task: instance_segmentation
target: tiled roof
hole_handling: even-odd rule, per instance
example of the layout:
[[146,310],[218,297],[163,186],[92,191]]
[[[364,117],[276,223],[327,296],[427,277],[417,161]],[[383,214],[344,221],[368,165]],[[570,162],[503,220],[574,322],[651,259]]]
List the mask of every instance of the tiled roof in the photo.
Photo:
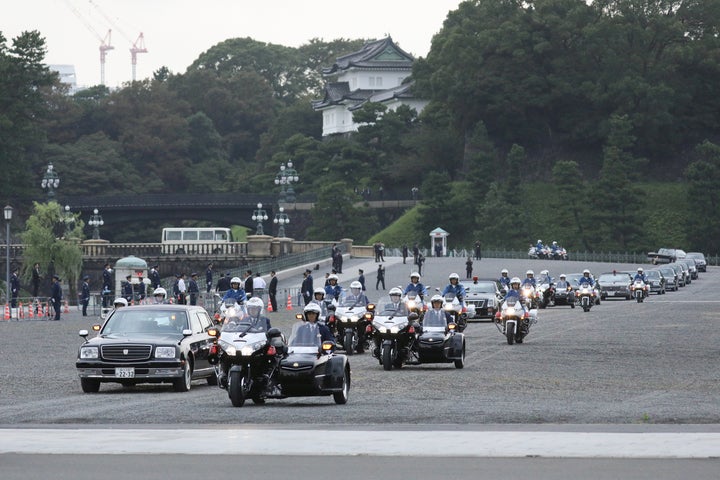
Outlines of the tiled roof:
[[325,97],[321,100],[311,101],[313,109],[318,110],[332,105],[345,104],[350,112],[361,107],[364,103],[371,102],[382,103],[397,98],[415,98],[411,90],[412,82],[389,89],[379,91],[375,90],[361,90],[349,91],[348,82],[338,82],[328,84],[325,89]]
[[411,69],[414,58],[409,54],[400,48],[393,42],[391,36],[381,40],[366,43],[361,50],[337,58],[335,64],[322,70],[323,75],[331,75],[353,67],[365,69]]

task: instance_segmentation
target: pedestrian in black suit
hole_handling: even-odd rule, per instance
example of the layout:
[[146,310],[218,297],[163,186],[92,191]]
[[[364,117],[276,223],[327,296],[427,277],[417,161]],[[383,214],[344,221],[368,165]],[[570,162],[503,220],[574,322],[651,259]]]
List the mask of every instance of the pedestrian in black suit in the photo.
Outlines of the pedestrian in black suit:
[[271,277],[268,288],[269,298],[273,313],[278,311],[276,296],[277,294],[277,286],[278,280],[276,276],[276,273],[273,269],[270,273]]

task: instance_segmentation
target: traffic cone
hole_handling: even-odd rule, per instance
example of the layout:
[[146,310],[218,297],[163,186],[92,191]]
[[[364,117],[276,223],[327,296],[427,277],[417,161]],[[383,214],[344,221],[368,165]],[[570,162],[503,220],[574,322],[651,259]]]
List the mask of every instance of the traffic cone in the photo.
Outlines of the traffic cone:
[[31,302],[28,307],[28,318],[34,318],[34,312],[33,314],[34,306]]
[[267,311],[269,312],[273,312],[272,305],[272,303],[270,302],[268,302],[267,307]]
[[63,313],[70,313],[69,311],[69,307],[68,302],[66,299],[64,303],[64,308]]
[[10,320],[10,310],[8,302],[7,304],[6,302],[5,307],[4,320]]
[[18,318],[25,318],[24,311],[24,307],[22,302],[19,302]]
[[292,310],[292,303],[291,294],[288,294],[286,308],[288,310]]

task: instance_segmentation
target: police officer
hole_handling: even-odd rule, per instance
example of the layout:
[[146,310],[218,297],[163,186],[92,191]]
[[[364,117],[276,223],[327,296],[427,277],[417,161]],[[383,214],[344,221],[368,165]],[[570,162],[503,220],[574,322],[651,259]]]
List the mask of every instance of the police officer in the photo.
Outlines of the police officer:
[[87,316],[87,308],[89,304],[90,296],[89,276],[86,274],[83,278],[83,281],[81,289],[82,316]]
[[199,287],[197,283],[197,278],[198,274],[196,272],[192,272],[191,277],[189,281],[187,291],[189,295],[190,299],[190,305],[197,305],[197,300],[199,292]]

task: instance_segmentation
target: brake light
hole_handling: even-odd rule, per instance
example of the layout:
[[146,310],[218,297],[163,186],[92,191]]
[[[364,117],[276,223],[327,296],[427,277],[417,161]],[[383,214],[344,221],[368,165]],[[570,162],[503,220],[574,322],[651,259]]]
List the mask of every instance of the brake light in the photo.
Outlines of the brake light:
[[529,312],[525,312],[523,316],[523,318],[527,319],[528,317],[529,319],[530,314],[529,316]]
[[501,313],[500,311],[496,312],[495,317],[495,318],[500,319],[501,317]]

